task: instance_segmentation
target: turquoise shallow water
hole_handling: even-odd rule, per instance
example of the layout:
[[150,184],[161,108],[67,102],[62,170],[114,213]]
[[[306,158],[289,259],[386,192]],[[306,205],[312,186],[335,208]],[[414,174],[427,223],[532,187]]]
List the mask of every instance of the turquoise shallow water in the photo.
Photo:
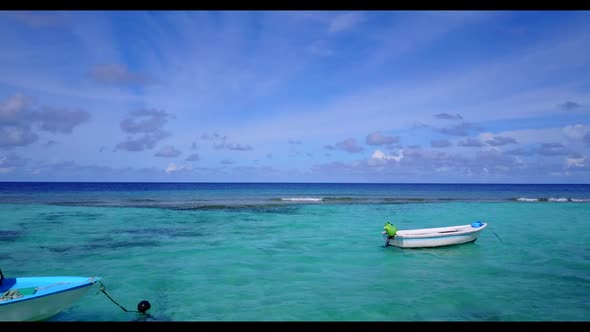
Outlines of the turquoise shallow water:
[[[514,186],[496,192],[485,187],[440,187],[417,190],[410,195],[394,185],[379,195],[363,195],[367,188],[357,186],[302,188],[276,184],[277,188],[231,188],[201,191],[194,189],[138,190],[38,188],[0,190],[0,266],[6,276],[59,275],[100,276],[109,295],[128,310],[135,310],[139,300],[148,300],[152,306],[150,312],[155,320],[178,321],[587,321],[590,313],[590,216],[589,189],[577,187],[574,192],[579,201],[547,201],[523,202],[511,198],[557,198],[570,189],[552,187],[521,190]],[[447,226],[472,223],[475,219],[490,223],[475,243],[443,248],[419,249],[384,248],[381,233],[384,221],[390,221],[400,229]],[[124,312],[95,287],[76,304],[49,320],[56,321],[128,321],[136,319],[136,314]],[[330,201],[282,200],[276,198],[320,198],[328,195],[336,199]],[[411,197],[414,201],[388,203],[385,199],[397,196]],[[206,199],[208,204],[195,204]]]

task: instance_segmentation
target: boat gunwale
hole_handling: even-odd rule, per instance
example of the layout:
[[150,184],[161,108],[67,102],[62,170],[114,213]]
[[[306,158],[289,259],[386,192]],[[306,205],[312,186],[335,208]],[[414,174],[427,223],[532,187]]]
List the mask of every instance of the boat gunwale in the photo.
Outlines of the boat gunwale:
[[[396,232],[395,237],[403,239],[423,238],[438,237],[447,237],[465,235],[476,233],[482,230],[487,227],[488,223],[483,223],[481,226],[476,228],[471,226],[470,224],[466,225],[432,228],[428,228],[408,230],[401,230]],[[421,233],[414,233],[419,231]]]

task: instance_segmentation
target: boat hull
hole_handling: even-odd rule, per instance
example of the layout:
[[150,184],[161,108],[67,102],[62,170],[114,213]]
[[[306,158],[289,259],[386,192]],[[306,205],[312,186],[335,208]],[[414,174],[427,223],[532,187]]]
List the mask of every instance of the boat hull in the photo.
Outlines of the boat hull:
[[481,231],[487,227],[487,223],[483,223],[481,227],[473,227],[470,225],[465,225],[448,227],[398,231],[392,240],[384,236],[389,245],[401,248],[420,248],[441,247],[471,243],[476,241],[481,233]]
[[[29,287],[36,279],[39,288],[34,295],[27,295],[11,300],[0,302],[0,321],[41,321],[46,320],[69,307],[75,302],[85,295],[98,279],[79,277],[68,277],[69,282],[59,282],[60,277],[46,277],[44,282],[43,277],[36,278],[21,278],[5,279],[5,281],[14,280],[15,285],[10,289],[18,289],[18,287]],[[53,285],[48,283],[53,281]]]

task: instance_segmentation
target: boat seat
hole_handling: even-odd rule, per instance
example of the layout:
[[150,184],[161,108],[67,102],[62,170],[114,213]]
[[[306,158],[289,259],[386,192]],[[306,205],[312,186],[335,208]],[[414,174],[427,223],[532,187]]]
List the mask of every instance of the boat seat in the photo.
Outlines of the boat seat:
[[30,287],[28,288],[12,289],[8,290],[2,294],[0,296],[0,302],[6,301],[18,298],[25,296],[32,295],[36,293],[37,289],[36,287]]
[[0,302],[6,301],[22,297],[23,296],[19,291],[18,289],[10,289],[2,294],[1,296],[0,294]]

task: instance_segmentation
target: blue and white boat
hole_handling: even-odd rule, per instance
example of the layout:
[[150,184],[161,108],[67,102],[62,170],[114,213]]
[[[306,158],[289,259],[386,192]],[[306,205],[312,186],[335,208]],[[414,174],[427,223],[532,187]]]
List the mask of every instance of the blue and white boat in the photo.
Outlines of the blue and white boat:
[[84,295],[101,278],[95,277],[67,276],[51,276],[6,278],[0,273],[0,321],[43,321],[55,315],[70,306]]
[[486,228],[488,224],[484,222],[477,221],[471,224],[455,226],[432,228],[415,229],[407,230],[396,230],[391,236],[386,230],[382,232],[385,242],[385,246],[391,245],[396,247],[405,248],[414,248],[437,247],[455,245],[475,242],[480,234],[482,230]]

